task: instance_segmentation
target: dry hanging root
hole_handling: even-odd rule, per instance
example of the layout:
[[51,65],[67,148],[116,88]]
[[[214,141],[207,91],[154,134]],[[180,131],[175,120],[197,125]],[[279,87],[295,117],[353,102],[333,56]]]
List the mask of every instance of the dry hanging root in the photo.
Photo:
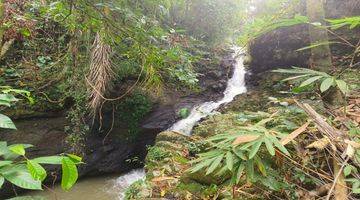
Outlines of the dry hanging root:
[[97,32],[93,45],[91,55],[90,71],[87,77],[87,81],[89,86],[90,86],[89,91],[89,96],[90,98],[89,103],[89,107],[91,108],[93,116],[97,113],[102,104],[105,100],[105,96],[107,92],[112,86],[111,82],[114,76],[114,71],[113,73],[112,66],[110,57],[111,51],[111,47],[103,41],[101,35]]

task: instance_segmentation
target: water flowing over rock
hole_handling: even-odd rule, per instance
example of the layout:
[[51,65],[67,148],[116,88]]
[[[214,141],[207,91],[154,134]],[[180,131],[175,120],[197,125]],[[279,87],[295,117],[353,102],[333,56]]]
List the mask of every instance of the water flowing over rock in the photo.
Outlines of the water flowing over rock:
[[215,101],[206,102],[200,105],[196,106],[191,110],[190,115],[186,118],[179,121],[174,124],[169,130],[176,131],[188,135],[190,135],[193,128],[199,120],[207,116],[221,105],[227,103],[231,102],[234,98],[236,96],[242,93],[246,92],[245,81],[245,71],[243,63],[243,57],[242,53],[243,53],[242,49],[238,47],[233,47],[234,51],[235,51],[234,55],[233,55],[236,61],[232,78],[228,81],[226,89],[224,93],[224,97],[219,101]]
[[[239,47],[233,47],[234,52],[233,57],[236,61],[234,65],[233,76],[228,80],[226,89],[225,89],[223,98],[218,101],[213,101],[205,102],[201,104],[194,107],[191,111],[188,117],[177,122],[166,132],[162,132],[165,134],[160,134],[159,137],[164,137],[163,135],[169,136],[164,133],[170,133],[170,135],[179,134],[191,135],[191,132],[194,126],[202,119],[209,115],[218,108],[222,105],[231,102],[238,95],[246,92],[245,80],[245,76],[246,72],[243,64],[244,58],[243,49]],[[133,171],[118,178],[116,184],[124,190],[128,187],[130,182],[136,182],[137,180],[144,179],[145,175],[144,171],[140,170],[136,170],[138,171]],[[121,198],[125,196],[124,192],[123,190],[120,194]]]

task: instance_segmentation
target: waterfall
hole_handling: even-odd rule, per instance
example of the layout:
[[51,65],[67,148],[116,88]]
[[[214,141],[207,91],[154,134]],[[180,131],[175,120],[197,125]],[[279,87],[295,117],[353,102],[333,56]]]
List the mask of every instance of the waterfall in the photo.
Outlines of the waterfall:
[[[245,69],[243,63],[244,56],[243,53],[243,49],[239,47],[233,47],[234,52],[233,57],[235,60],[234,71],[232,77],[228,80],[226,88],[224,92],[224,96],[221,100],[217,101],[212,101],[203,103],[194,107],[187,118],[180,120],[174,124],[169,130],[174,131],[188,135],[190,135],[193,128],[199,121],[209,115],[220,106],[227,103],[231,102],[238,95],[246,92],[245,79]],[[125,189],[138,180],[145,178],[145,173],[143,169],[139,170],[134,170],[116,179],[115,187],[120,187],[122,192],[119,195],[119,199],[122,200],[125,194],[124,193]]]
[[231,79],[228,80],[227,86],[224,92],[224,96],[221,100],[214,102],[212,101],[203,103],[200,105],[194,107],[191,111],[188,117],[177,122],[168,130],[174,131],[188,135],[190,135],[193,128],[200,120],[209,115],[221,105],[231,102],[237,95],[241,94],[246,92],[245,81],[245,69],[243,63],[243,57],[242,53],[243,53],[242,49],[238,47],[232,47],[235,52],[233,55],[236,62],[234,67],[234,71]]

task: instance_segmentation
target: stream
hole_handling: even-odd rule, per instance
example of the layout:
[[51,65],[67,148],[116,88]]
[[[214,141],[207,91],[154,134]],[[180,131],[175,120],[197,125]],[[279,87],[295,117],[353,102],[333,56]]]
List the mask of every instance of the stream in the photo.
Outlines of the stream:
[[[76,200],[122,200],[124,197],[124,192],[127,187],[138,180],[146,178],[144,169],[137,169],[121,176],[116,175],[85,179],[79,181],[68,193],[61,190],[60,186],[56,186],[52,191],[32,192],[27,195],[39,197],[38,200],[43,199]],[[224,92],[224,97],[218,101],[205,102],[194,107],[187,118],[180,120],[174,124],[169,130],[179,132],[190,136],[193,128],[199,121],[209,115],[213,114],[215,110],[224,104],[231,102],[238,95],[246,92],[245,79],[245,69],[243,63],[243,57],[244,59],[243,50],[239,47],[233,47],[234,53],[233,55],[235,59],[234,69],[232,77],[228,80],[226,88]]]

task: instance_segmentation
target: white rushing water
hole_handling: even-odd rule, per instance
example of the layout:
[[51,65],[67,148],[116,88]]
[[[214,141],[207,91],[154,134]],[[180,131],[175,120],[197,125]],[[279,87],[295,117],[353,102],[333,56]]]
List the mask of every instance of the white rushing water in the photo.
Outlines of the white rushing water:
[[237,95],[241,94],[246,92],[245,79],[245,69],[243,63],[243,58],[244,58],[242,49],[238,47],[234,47],[233,49],[235,52],[233,55],[236,61],[232,78],[228,80],[227,87],[224,93],[224,97],[220,100],[215,102],[214,101],[206,102],[200,105],[194,107],[191,111],[188,117],[177,122],[168,130],[170,130],[185,134],[190,135],[193,128],[200,120],[209,115],[221,105],[231,102]]
[[[59,199],[63,200],[84,199],[111,200],[117,199],[119,200],[123,200],[125,196],[125,190],[132,184],[137,181],[145,178],[145,169],[137,169],[119,177],[102,177],[80,181],[68,192],[63,192],[60,186],[58,186],[49,192],[33,192],[32,195],[43,197],[46,199]],[[235,47],[237,48],[233,48],[235,52],[233,56],[236,61],[234,67],[234,71],[232,77],[228,81],[226,90],[224,92],[224,97],[218,101],[212,101],[203,103],[194,107],[188,117],[175,123],[169,130],[176,131],[188,135],[190,135],[193,128],[200,120],[211,114],[221,105],[231,102],[239,94],[246,92],[245,81],[245,70],[243,64],[243,52],[241,48]]]
[[115,179],[113,187],[109,192],[120,191],[119,194],[119,200],[123,200],[125,196],[125,195],[124,191],[132,184],[137,181],[143,179],[145,179],[145,170],[143,169],[135,169],[137,170],[132,170],[132,171],[124,175],[119,177],[120,178]]
[[[224,92],[224,96],[221,100],[214,102],[215,101],[206,102],[194,107],[191,111],[188,117],[177,122],[168,130],[174,131],[188,135],[190,135],[193,128],[199,121],[209,115],[221,105],[231,102],[238,95],[246,92],[245,79],[245,69],[243,63],[244,56],[243,53],[243,49],[237,47],[233,47],[234,52],[233,56],[236,62],[234,66],[234,71],[232,77],[228,81],[226,89]],[[119,198],[122,199],[124,198],[124,190],[133,183],[138,180],[144,179],[145,175],[144,170],[134,170],[116,179],[115,187],[120,187],[121,191]]]

